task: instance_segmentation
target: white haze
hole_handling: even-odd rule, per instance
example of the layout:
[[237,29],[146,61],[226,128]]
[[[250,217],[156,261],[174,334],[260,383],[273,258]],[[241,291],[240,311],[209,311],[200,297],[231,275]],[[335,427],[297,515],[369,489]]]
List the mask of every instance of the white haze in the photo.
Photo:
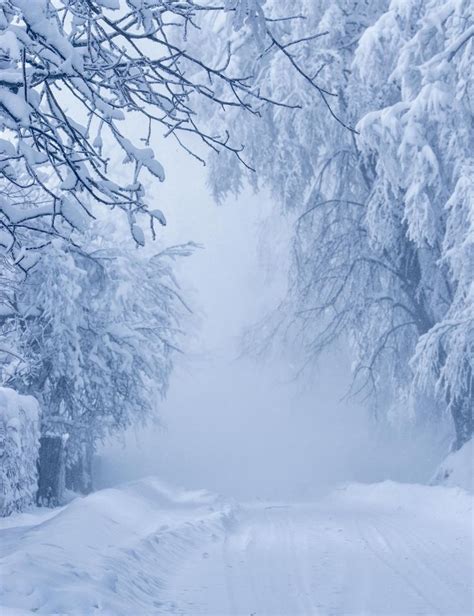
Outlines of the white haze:
[[106,443],[98,458],[99,488],[148,475],[156,475],[173,484],[193,488],[204,488],[240,498],[301,499],[314,497],[335,484],[347,481],[375,481],[387,478],[409,481],[427,481],[444,451],[446,439],[429,435],[410,438],[406,433],[397,437],[375,429],[367,411],[358,405],[341,401],[348,384],[350,366],[339,350],[326,358],[306,381],[294,380],[295,362],[281,354],[263,362],[240,356],[240,340],[243,330],[258,319],[280,298],[285,288],[290,223],[272,214],[269,197],[244,192],[238,199],[219,206],[214,203],[205,185],[205,168],[181,152],[168,148],[160,155],[167,171],[167,180],[157,189],[155,206],[163,209],[169,222],[162,235],[166,245],[192,240],[204,246],[178,268],[184,296],[189,298],[197,317],[193,332],[188,339],[186,353],[177,363],[168,397],[161,407],[162,425],[131,431],[120,441]]

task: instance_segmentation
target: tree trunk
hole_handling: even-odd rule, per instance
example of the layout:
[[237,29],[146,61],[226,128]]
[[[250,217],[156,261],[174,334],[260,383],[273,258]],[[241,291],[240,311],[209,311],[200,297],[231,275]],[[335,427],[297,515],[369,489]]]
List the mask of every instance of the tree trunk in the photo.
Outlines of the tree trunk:
[[92,463],[93,449],[91,444],[87,442],[82,444],[81,453],[77,461],[66,468],[66,488],[75,492],[78,492],[82,494],[88,494],[93,490],[92,479]]
[[474,424],[473,420],[474,408],[474,375],[469,365],[466,370],[466,386],[462,391],[453,396],[450,406],[454,424],[456,437],[452,447],[452,451],[457,451],[467,442],[473,437],[473,430]]
[[455,440],[452,446],[452,450],[455,451],[459,450],[462,446],[472,438],[473,434],[473,416],[474,400],[469,397],[462,398],[460,397],[454,400],[451,406],[451,411],[454,423],[455,431]]
[[41,506],[53,507],[61,504],[63,498],[65,483],[65,443],[63,437],[56,435],[47,436],[40,437],[40,444],[38,466],[39,477],[38,481],[37,504]]

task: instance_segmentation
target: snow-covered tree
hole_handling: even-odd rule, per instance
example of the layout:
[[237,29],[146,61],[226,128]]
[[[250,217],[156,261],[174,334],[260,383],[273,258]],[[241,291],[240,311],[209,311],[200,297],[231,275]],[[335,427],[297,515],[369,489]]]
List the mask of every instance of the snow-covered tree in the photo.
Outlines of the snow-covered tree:
[[[472,437],[474,402],[474,221],[473,178],[474,150],[473,94],[474,26],[471,3],[433,0],[421,4],[392,2],[388,10],[362,38],[354,62],[360,81],[372,93],[380,89],[381,77],[369,60],[374,54],[383,55],[393,92],[392,96],[360,120],[358,143],[365,161],[373,160],[375,175],[368,205],[367,226],[370,234],[375,237],[378,229],[386,227],[385,220],[395,220],[411,253],[410,278],[415,284],[412,293],[421,308],[412,316],[417,325],[416,351],[411,365],[414,387],[431,387],[452,412],[456,434],[455,448],[459,448]],[[387,250],[396,235],[389,230],[384,245]],[[424,327],[417,324],[424,318]],[[387,46],[387,31],[391,33]]]
[[[456,449],[472,436],[474,337],[473,274],[474,270],[473,239],[473,25],[470,1],[439,0],[378,2],[345,0],[309,2],[301,1],[295,9],[307,15],[318,38],[310,37],[298,48],[298,59],[306,74],[318,74],[318,84],[333,96],[332,110],[338,121],[315,105],[308,82],[281,69],[282,58],[276,55],[265,68],[292,103],[303,107],[300,112],[282,114],[276,109],[266,108],[264,122],[248,124],[245,130],[250,163],[296,222],[293,276],[287,310],[290,314],[292,336],[298,331],[309,356],[314,357],[342,336],[350,340],[354,358],[354,391],[376,394],[375,402],[391,411],[449,409],[454,420]],[[241,171],[225,172],[231,161],[215,156],[214,166],[228,182],[211,179],[217,194],[241,186]],[[269,2],[284,11],[288,6]]]
[[[60,448],[64,445],[65,478],[67,487],[87,491],[92,486],[89,474],[90,459],[96,443],[106,435],[156,416],[161,396],[165,393],[181,331],[180,324],[186,308],[173,275],[172,261],[191,252],[193,246],[178,246],[150,256],[131,247],[118,249],[97,237],[91,239],[87,252],[58,239],[53,240],[27,278],[16,290],[11,302],[14,312],[3,320],[3,336],[16,351],[3,368],[3,380],[20,392],[36,395],[42,410],[42,447]],[[40,487],[45,485],[42,496],[47,496],[48,485],[61,483],[57,476],[64,471],[61,462],[55,465],[54,476],[42,477],[40,464]],[[49,490],[54,494],[61,490],[57,488]],[[54,472],[48,467],[47,475]]]
[[[233,129],[230,116],[242,135],[247,161],[256,174],[234,164],[232,159],[224,152],[212,156],[209,180],[217,198],[224,196],[228,191],[238,191],[245,180],[257,187],[266,183],[272,189],[274,196],[287,209],[303,208],[324,154],[340,150],[340,157],[350,152],[354,119],[343,92],[347,85],[349,68],[354,46],[367,23],[382,9],[382,3],[365,1],[329,3],[325,0],[268,0],[265,7],[275,20],[273,43],[267,46],[257,79],[260,88],[269,88],[279,100],[283,100],[291,109],[261,108],[259,117],[249,116],[239,119],[235,112],[221,113],[217,120]],[[250,71],[256,58],[262,53],[255,43],[252,53],[250,35],[244,31],[240,36],[240,44],[250,49],[244,57],[237,57],[241,71]],[[295,20],[284,19],[287,14],[294,14]]]
[[[92,216],[91,203],[125,212],[134,239],[140,244],[144,242],[143,219],[149,217],[151,225],[166,223],[163,214],[150,207],[150,196],[146,194],[142,173],[146,171],[162,181],[165,173],[149,144],[155,132],[175,139],[188,150],[199,150],[199,143],[215,151],[224,150],[241,158],[242,142],[239,134],[230,135],[226,128],[207,130],[200,115],[203,100],[212,108],[240,110],[244,114],[255,114],[266,104],[286,105],[254,83],[260,64],[256,60],[250,74],[234,71],[233,57],[248,53],[233,43],[225,44],[225,55],[217,60],[209,52],[219,47],[220,34],[211,24],[218,19],[238,32],[250,32],[260,47],[273,44],[275,23],[264,14],[264,0],[227,0],[223,3],[199,3],[192,0],[30,0],[7,0],[0,5],[0,123],[5,136],[0,142],[0,172],[3,185],[0,207],[1,243],[19,267],[29,268],[28,252],[41,246],[50,234],[70,237],[71,230],[81,231]],[[115,149],[122,150],[125,163],[131,163],[130,172],[110,175],[110,154]],[[143,133],[131,135],[125,120],[132,118]],[[191,36],[199,43],[189,51],[188,40]],[[27,198],[30,189],[37,191],[35,201]]]
[[7,516],[14,512],[19,511],[34,503],[37,489],[37,462],[39,446],[39,410],[37,401],[31,397],[23,396],[11,389],[0,387],[0,516]]

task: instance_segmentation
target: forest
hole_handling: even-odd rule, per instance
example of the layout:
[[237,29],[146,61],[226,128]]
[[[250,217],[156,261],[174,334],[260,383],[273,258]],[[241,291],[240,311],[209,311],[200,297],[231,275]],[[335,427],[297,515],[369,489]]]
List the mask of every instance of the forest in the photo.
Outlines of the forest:
[[[0,511],[0,577],[6,581],[0,604],[19,613],[198,614],[433,614],[468,615],[472,607],[472,506],[474,382],[474,19],[471,0],[1,0],[0,5]],[[378,477],[347,474],[348,484],[307,514],[299,494],[290,504],[283,494],[261,510],[219,496],[167,486],[162,477],[173,477],[173,463],[158,477],[116,487],[102,481],[99,464],[104,447],[165,422],[168,396],[189,386],[181,366],[209,352],[216,358],[206,386],[217,390],[222,363],[196,332],[231,330],[238,310],[230,302],[214,322],[200,310],[200,290],[215,299],[227,293],[220,280],[228,279],[251,307],[266,303],[236,328],[238,362],[253,362],[256,378],[250,382],[248,437],[258,424],[280,425],[268,410],[277,369],[263,367],[277,355],[287,382],[305,382],[308,413],[315,412],[331,467],[357,425],[368,432],[367,449],[384,433],[396,468],[413,448],[413,464],[431,468],[423,481],[380,470]],[[347,545],[366,545],[358,557],[325,538],[334,563],[311,578],[323,558],[312,538],[330,523],[332,510],[376,520],[357,534],[345,529]],[[252,292],[239,287],[239,271],[261,272],[258,254],[266,253],[267,269],[280,280],[277,290],[265,291],[265,277]],[[218,281],[205,291],[205,274],[185,275],[208,249],[199,229],[218,247],[210,265]],[[237,363],[218,408],[232,427],[230,400],[240,400]],[[273,543],[277,562],[299,558],[292,574],[283,565],[260,565],[258,544]],[[220,537],[232,547],[229,559],[200,579],[201,557],[214,563]],[[344,412],[321,399],[316,389],[330,372],[331,388],[348,405]],[[297,427],[287,426],[258,439],[259,456]],[[243,570],[228,580],[225,607],[217,586],[225,566]],[[102,569],[79,545],[85,532],[107,566]],[[191,579],[211,586],[186,604],[184,591]],[[338,568],[341,558],[362,571],[351,586]],[[214,428],[197,394],[193,406],[207,434]],[[419,518],[420,547],[405,536],[412,517]],[[399,575],[395,583],[378,571],[373,553]],[[70,571],[45,547],[49,542],[62,546]],[[402,507],[396,532],[383,516]],[[229,455],[246,441],[229,431]],[[221,233],[216,224],[220,211],[233,222]],[[294,518],[279,510],[267,520],[265,510],[293,506]],[[185,197],[162,192],[172,180]],[[240,524],[251,529],[247,541],[235,529]],[[136,533],[140,543],[118,543]],[[418,579],[415,591],[400,580]],[[265,483],[278,484],[277,470]],[[436,589],[435,576],[446,581]]]

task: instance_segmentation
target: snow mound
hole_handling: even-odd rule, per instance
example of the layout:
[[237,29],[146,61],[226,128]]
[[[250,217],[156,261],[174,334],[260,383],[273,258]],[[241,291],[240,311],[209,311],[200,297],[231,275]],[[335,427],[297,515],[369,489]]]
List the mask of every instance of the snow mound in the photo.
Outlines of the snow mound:
[[400,483],[388,480],[373,484],[350,483],[335,490],[324,500],[328,509],[348,510],[352,516],[362,512],[370,511],[378,514],[391,516],[394,512],[398,515],[414,520],[429,520],[433,522],[444,524],[450,527],[466,526],[466,520],[471,520],[474,501],[472,495],[457,486],[452,487],[436,485],[427,485]]
[[97,611],[115,615],[148,614],[174,608],[160,603],[166,581],[170,575],[196,546],[222,536],[232,523],[233,507],[218,496],[205,491],[174,490],[156,479],[149,478],[117,488],[104,490],[73,501],[51,518],[45,520],[41,518],[37,524],[2,530],[0,545],[0,604],[2,613],[13,608],[33,611],[40,614],[91,614]]
[[433,485],[441,485],[449,487],[460,487],[470,492],[474,492],[474,440],[470,439],[460,450],[451,453],[439,467],[432,481]]
[[39,409],[37,401],[32,396],[24,396],[11,389],[0,387],[0,516],[7,516],[14,512],[23,510],[34,502],[37,486],[37,462],[39,447]]

